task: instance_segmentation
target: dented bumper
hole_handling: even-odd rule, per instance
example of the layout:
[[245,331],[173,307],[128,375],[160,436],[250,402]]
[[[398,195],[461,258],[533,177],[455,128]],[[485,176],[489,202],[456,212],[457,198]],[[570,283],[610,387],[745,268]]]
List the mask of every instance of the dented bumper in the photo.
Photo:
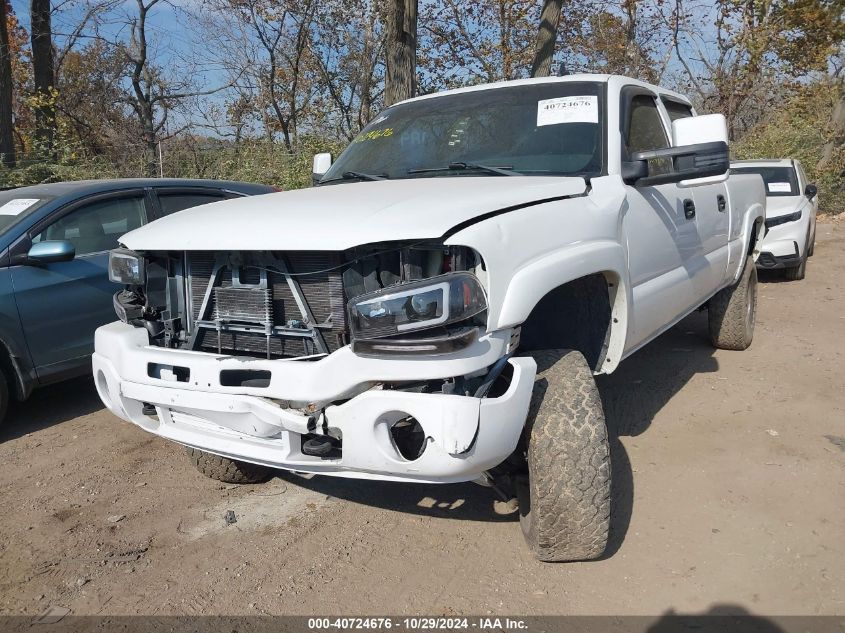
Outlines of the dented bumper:
[[[99,397],[115,415],[161,437],[233,459],[302,472],[360,478],[446,483],[471,480],[503,461],[516,447],[527,413],[537,367],[531,358],[509,358],[514,373],[505,394],[494,398],[411,392],[367,387],[385,381],[421,380],[466,375],[490,366],[505,353],[509,332],[489,334],[459,353],[436,359],[371,359],[358,357],[345,348],[320,360],[252,360],[149,347],[145,330],[115,322],[97,331],[93,368]],[[302,453],[302,438],[314,429],[314,419],[286,403],[311,404],[319,408],[320,422],[342,437],[342,454],[330,460]],[[402,456],[391,438],[390,426],[409,415],[417,420],[429,439],[421,456],[410,461]],[[267,386],[222,386],[221,371],[270,371]],[[144,404],[154,405],[157,415],[144,414]]]

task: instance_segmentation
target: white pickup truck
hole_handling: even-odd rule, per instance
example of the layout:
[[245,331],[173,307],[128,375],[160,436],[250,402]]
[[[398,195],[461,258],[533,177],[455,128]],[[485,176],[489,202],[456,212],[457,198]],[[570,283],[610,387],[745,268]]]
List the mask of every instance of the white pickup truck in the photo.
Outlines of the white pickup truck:
[[124,235],[110,262],[110,278],[126,285],[113,301],[120,320],[97,330],[93,370],[100,398],[116,416],[185,446],[201,472],[226,481],[260,481],[277,468],[324,475],[412,482],[487,482],[517,498],[526,541],[541,560],[593,559],[603,553],[609,531],[611,465],[604,417],[593,374],[612,372],[621,361],[694,310],[707,305],[713,345],[741,351],[752,342],[756,305],[756,247],[764,233],[765,194],[760,176],[730,176],[724,121],[720,115],[697,116],[683,95],[620,76],[575,75],[476,86],[413,99],[388,108],[364,129],[332,166],[330,155],[316,156],[314,188],[217,203],[175,214]]

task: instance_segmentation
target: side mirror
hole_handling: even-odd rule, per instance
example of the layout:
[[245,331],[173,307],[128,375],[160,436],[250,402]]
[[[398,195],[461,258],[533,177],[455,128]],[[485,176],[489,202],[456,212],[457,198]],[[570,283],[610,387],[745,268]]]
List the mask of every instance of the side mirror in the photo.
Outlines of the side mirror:
[[632,153],[630,162],[623,164],[623,179],[629,184],[635,184],[639,186],[647,186],[688,181],[711,177],[722,177],[727,174],[729,167],[729,150],[726,142],[720,141]]
[[320,153],[313,156],[312,177],[312,182],[315,184],[321,179],[330,168],[332,164],[332,157],[331,153]]
[[38,242],[32,245],[27,255],[27,260],[32,263],[39,263],[43,264],[50,263],[70,261],[75,258],[75,247],[72,242],[65,240],[56,240],[54,241],[48,241]]
[[815,184],[810,183],[806,185],[804,193],[807,198],[811,200],[818,194],[818,190]]
[[728,135],[725,117],[721,113],[676,119],[672,124],[673,137],[675,146],[682,146],[716,142],[728,142]]
[[[721,114],[711,114],[692,117],[687,117],[675,120],[672,124],[673,139],[676,147],[718,142],[728,142],[728,130],[725,117]],[[724,182],[728,176],[728,171],[726,170],[722,173],[712,176],[680,181],[679,184],[683,187]]]

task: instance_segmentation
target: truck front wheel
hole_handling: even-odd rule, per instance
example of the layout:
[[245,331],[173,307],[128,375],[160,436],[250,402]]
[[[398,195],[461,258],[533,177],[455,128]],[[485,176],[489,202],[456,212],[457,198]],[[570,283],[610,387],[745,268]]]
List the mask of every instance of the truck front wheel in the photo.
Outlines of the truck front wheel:
[[757,295],[757,270],[753,258],[749,256],[746,261],[745,267],[737,283],[721,290],[709,300],[708,317],[711,342],[717,349],[736,350],[746,350],[752,342],[756,317]]
[[590,368],[582,354],[578,350],[541,350],[532,354],[539,366],[524,434],[523,448],[527,462],[528,478],[519,489],[520,521],[525,539],[537,558],[543,561],[570,561],[594,559],[603,553],[607,544],[609,528],[611,467],[607,433],[601,400]]
[[202,473],[211,478],[225,483],[242,484],[260,483],[269,480],[273,473],[272,469],[251,463],[233,460],[186,446],[187,455],[195,467]]

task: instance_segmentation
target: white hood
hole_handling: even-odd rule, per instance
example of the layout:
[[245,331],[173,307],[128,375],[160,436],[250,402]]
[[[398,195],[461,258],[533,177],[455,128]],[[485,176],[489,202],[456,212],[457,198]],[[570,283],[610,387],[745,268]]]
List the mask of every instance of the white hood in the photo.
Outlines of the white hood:
[[766,199],[766,218],[773,218],[792,213],[798,210],[806,200],[806,196],[768,196]]
[[574,177],[496,177],[456,176],[365,182],[353,182],[223,201],[189,209],[163,218],[124,235],[119,241],[130,249],[146,251],[165,250],[323,250],[338,251],[364,244],[385,241],[440,237],[457,225],[485,214],[546,199],[584,194],[587,189],[585,179]]

